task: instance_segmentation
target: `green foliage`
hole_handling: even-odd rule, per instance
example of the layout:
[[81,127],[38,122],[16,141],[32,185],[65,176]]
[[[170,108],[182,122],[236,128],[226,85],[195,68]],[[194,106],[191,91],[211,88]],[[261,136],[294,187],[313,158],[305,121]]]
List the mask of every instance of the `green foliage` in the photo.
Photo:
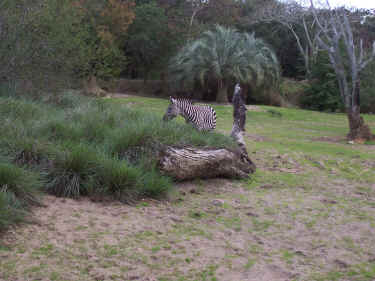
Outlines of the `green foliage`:
[[2,28],[0,34],[0,65],[0,77],[6,81],[17,85],[19,91],[26,90],[30,91],[34,88],[46,88],[58,86],[58,82],[64,81],[64,87],[68,78],[71,82],[77,66],[83,63],[86,59],[85,55],[87,27],[81,16],[72,4],[73,0],[25,1],[16,1],[4,0],[0,15],[2,22]]
[[129,28],[128,37],[126,44],[126,49],[131,58],[131,67],[133,70],[141,72],[145,80],[147,79],[150,71],[157,65],[164,61],[173,42],[167,34],[168,30],[167,20],[164,9],[160,7],[153,1],[142,4],[137,5],[135,10],[136,18]]
[[366,69],[365,69],[361,78],[361,111],[365,113],[372,112],[370,113],[375,113],[375,82],[374,78],[375,72],[375,62],[374,60],[371,64],[370,63]]
[[53,119],[43,124],[43,125],[40,129],[40,133],[48,137],[50,141],[68,141],[66,140],[75,141],[79,141],[80,138],[82,133],[76,125],[68,123],[63,120],[59,119]]
[[42,183],[38,175],[20,168],[14,165],[6,163],[0,163],[0,232],[4,230],[10,225],[24,221],[28,211],[31,206],[40,205],[40,202],[38,197],[41,189]]
[[25,216],[27,215],[26,211],[21,208],[19,203],[18,201],[14,196],[14,195],[7,192],[1,190],[0,193],[0,232],[4,231],[5,230],[11,225],[25,221]]
[[16,137],[11,141],[7,143],[7,149],[9,150],[8,155],[12,155],[14,160],[15,164],[22,166],[27,166],[29,167],[41,165],[45,165],[51,157],[55,152],[53,147],[49,147],[49,146],[43,143],[39,142],[33,138],[29,137]]
[[317,58],[316,63],[312,67],[311,72],[312,79],[309,85],[306,87],[304,96],[302,96],[301,100],[301,104],[303,108],[304,108],[322,111],[339,111],[343,109],[343,105],[341,101],[339,89],[337,83],[336,76],[330,64],[327,53],[320,53]]
[[100,45],[97,49],[93,46],[88,52],[88,58],[91,58],[91,60],[87,62],[81,70],[80,76],[81,75],[85,77],[92,75],[100,78],[107,79],[114,77],[118,77],[125,67],[127,62],[126,58],[121,50],[118,46],[114,45],[110,46],[106,45]]
[[307,80],[300,81],[292,79],[284,78],[280,86],[280,93],[282,98],[288,107],[298,107],[300,106],[301,98],[304,94],[304,92],[309,85]]
[[[272,22],[268,23],[264,22],[255,24],[249,26],[245,18],[241,20],[239,29],[248,32],[254,32],[257,36],[261,38],[271,46],[275,52],[280,62],[282,74],[283,77],[291,77],[296,78],[303,77],[305,72],[303,59],[298,49],[296,41],[293,35],[288,28],[276,22]],[[296,28],[295,32],[299,35],[302,41],[304,37],[304,30],[301,28]],[[257,13],[256,7],[252,13]]]
[[161,175],[159,171],[157,170],[155,166],[154,167],[148,168],[146,173],[144,173],[142,177],[141,176],[139,180],[142,187],[140,189],[140,195],[146,197],[156,198],[157,199],[162,197],[166,195],[169,190],[171,190],[172,182],[170,178]]
[[177,122],[164,123],[161,117],[149,112],[130,109],[124,105],[114,104],[105,100],[89,100],[83,97],[75,97],[69,92],[66,97],[61,96],[57,99],[53,98],[43,98],[44,103],[17,98],[0,98],[0,116],[3,120],[3,130],[0,136],[0,156],[39,173],[46,182],[46,191],[57,196],[71,197],[76,198],[83,195],[100,197],[108,196],[123,202],[133,201],[139,198],[148,197],[161,198],[171,189],[171,179],[160,174],[155,164],[155,158],[159,151],[166,145],[189,145],[221,147],[235,147],[236,145],[229,137],[216,133],[203,133],[199,132],[189,125]]
[[[54,195],[75,198],[85,195],[98,199],[107,197],[124,202],[131,202],[145,197],[162,198],[172,189],[172,179],[160,174],[156,166],[155,157],[160,149],[165,145],[189,145],[221,147],[235,147],[236,145],[229,137],[216,133],[207,134],[196,131],[193,127],[181,122],[163,122],[161,116],[142,110],[129,109],[126,105],[115,104],[106,100],[95,100],[77,96],[72,91],[65,94],[45,96],[38,100],[25,99],[21,97],[0,97],[0,117],[2,121],[2,133],[0,137],[0,160],[15,164],[0,164],[0,231],[10,225],[23,221],[30,211],[29,207],[38,203],[38,191],[42,188],[41,179],[45,191]],[[28,173],[25,169],[33,171]]]
[[0,10],[1,25],[0,40],[0,84],[10,83],[19,91],[60,87],[66,88],[76,84],[79,79],[91,76],[97,76],[103,78],[118,76],[125,67],[126,61],[122,48],[124,43],[124,35],[134,16],[132,9],[134,3],[115,0],[101,1],[53,0],[20,1],[4,0]]
[[77,104],[81,104],[88,103],[90,98],[86,96],[80,95],[78,91],[71,90],[67,90],[63,92],[65,93],[51,93],[50,95],[42,96],[40,97],[39,101],[45,103],[56,106],[61,109],[61,108],[65,108],[67,109],[75,107]]
[[0,163],[0,187],[3,192],[7,192],[14,195],[17,199],[21,207],[27,208],[33,205],[39,205],[40,203],[37,197],[40,189],[41,189],[42,183],[37,175],[26,171],[13,165],[5,163]]
[[39,107],[34,103],[30,101],[24,100],[16,100],[11,98],[7,98],[5,99],[1,99],[0,102],[0,115],[6,117],[11,117],[15,119],[21,119],[22,121],[26,121],[32,119],[32,118],[36,118],[42,114],[40,107]]
[[53,161],[53,167],[48,172],[47,178],[48,182],[46,186],[47,192],[48,192],[57,196],[77,198],[81,195],[87,195],[87,183],[90,182],[90,178],[95,172],[95,168],[97,164],[97,152],[84,145],[72,145],[69,150],[61,154],[56,155]]
[[79,30],[85,32],[80,36],[83,42],[80,49],[80,55],[85,59],[81,63],[76,65],[76,71],[79,77],[88,77],[93,76],[106,79],[119,76],[125,67],[127,62],[124,54],[122,48],[124,44],[124,37],[128,27],[134,18],[133,7],[133,3],[128,1],[109,0],[107,1],[81,1],[76,5],[76,9],[81,17]]
[[121,161],[116,159],[109,159],[101,162],[101,165],[97,172],[96,176],[96,180],[98,184],[104,187],[108,193],[115,197],[118,201],[127,202],[137,199],[139,195],[139,179],[142,175],[142,171],[136,167],[129,166],[125,161]]

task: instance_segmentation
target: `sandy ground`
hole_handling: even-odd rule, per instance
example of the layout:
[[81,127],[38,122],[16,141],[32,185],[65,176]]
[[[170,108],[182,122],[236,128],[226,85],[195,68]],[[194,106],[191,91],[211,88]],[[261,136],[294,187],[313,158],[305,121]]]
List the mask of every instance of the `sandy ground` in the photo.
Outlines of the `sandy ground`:
[[[96,203],[88,199],[74,200],[47,196],[43,199],[47,207],[34,210],[37,223],[13,229],[5,237],[7,249],[0,251],[0,280],[195,280],[252,280],[256,281],[289,280],[314,280],[314,274],[325,272],[345,270],[359,264],[375,262],[375,240],[373,219],[375,214],[375,204],[361,205],[355,209],[342,207],[342,199],[338,194],[348,197],[353,195],[347,181],[337,180],[329,183],[330,193],[325,189],[315,192],[302,186],[292,191],[272,183],[259,186],[255,189],[244,187],[244,183],[219,179],[180,184],[172,200],[161,201],[142,201],[136,207],[117,203]],[[351,219],[359,215],[368,216],[361,219]],[[358,194],[354,196],[363,199],[363,195]],[[354,279],[336,279],[341,280],[358,280]]]

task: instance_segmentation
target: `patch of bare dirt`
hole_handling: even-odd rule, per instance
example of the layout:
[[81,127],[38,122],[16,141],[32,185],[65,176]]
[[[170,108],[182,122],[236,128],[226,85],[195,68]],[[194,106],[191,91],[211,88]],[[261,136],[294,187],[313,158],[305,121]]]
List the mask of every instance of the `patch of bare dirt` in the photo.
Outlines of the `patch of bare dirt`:
[[[201,276],[216,276],[218,280],[287,280],[292,274],[281,265],[270,265],[260,260],[254,267],[250,266],[248,250],[250,244],[258,243],[256,238],[249,234],[247,228],[235,228],[231,221],[234,214],[224,208],[224,204],[233,205],[234,210],[248,210],[251,206],[244,206],[239,200],[225,199],[217,199],[219,204],[206,196],[214,191],[218,197],[235,191],[236,185],[226,180],[212,180],[202,186],[201,182],[180,184],[178,189],[185,192],[182,205],[178,203],[145,201],[136,207],[113,203],[95,203],[87,199],[75,200],[47,196],[43,199],[47,207],[36,209],[35,214],[39,224],[25,225],[7,234],[5,241],[13,250],[1,258],[17,265],[0,274],[0,280],[47,280],[53,275],[65,280],[153,280],[158,280],[163,276],[185,276],[186,280],[206,280]],[[217,216],[223,219],[216,220]]]
[[303,173],[305,169],[305,167],[300,164],[299,161],[296,160],[288,154],[276,154],[267,159],[265,163],[263,163],[263,168],[264,170],[281,172],[290,173],[294,174]]
[[244,136],[254,141],[261,142],[268,142],[272,141],[272,139],[268,137],[263,136],[255,134],[252,134],[245,132]]
[[136,92],[128,92],[126,93],[110,93],[105,97],[108,98],[124,98],[136,96]]
[[[180,183],[177,187],[177,193],[168,201],[144,200],[134,207],[117,203],[95,203],[87,199],[75,200],[47,196],[43,199],[47,207],[36,209],[34,214],[39,224],[26,225],[9,232],[5,240],[10,251],[0,251],[0,280],[138,280],[142,281],[165,280],[209,280],[214,277],[220,281],[266,281],[309,280],[311,274],[345,270],[354,265],[374,259],[375,245],[371,216],[375,216],[375,208],[369,203],[375,193],[345,206],[356,190],[352,182],[343,180],[334,181],[319,176],[314,182],[318,188],[310,191],[290,189],[267,188],[265,181],[250,190],[243,181],[232,181],[221,179]],[[270,159],[279,163],[289,160],[287,155],[275,155]]]
[[246,109],[249,111],[261,112],[265,112],[267,111],[258,106],[254,105],[246,105]]
[[342,143],[346,141],[346,138],[342,136],[323,136],[321,137],[317,137],[311,138],[311,140],[321,142],[327,142],[338,143]]

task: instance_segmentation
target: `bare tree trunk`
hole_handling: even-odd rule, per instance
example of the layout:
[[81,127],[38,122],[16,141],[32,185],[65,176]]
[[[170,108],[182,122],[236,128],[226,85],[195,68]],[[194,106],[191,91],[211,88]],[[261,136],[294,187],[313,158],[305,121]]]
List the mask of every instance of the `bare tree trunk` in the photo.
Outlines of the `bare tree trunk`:
[[243,132],[245,131],[246,117],[246,111],[247,111],[242,95],[242,89],[238,90],[237,86],[236,84],[235,91],[232,101],[233,107],[233,117],[234,123],[233,128],[237,128],[231,131],[233,136],[233,131],[237,130],[237,129]]
[[361,117],[359,112],[356,109],[355,111],[351,111],[347,112],[350,130],[346,138],[350,141],[363,142],[367,140],[370,140],[374,138],[369,128],[364,122],[363,118]]
[[244,102],[242,96],[242,90],[239,84],[236,84],[234,93],[233,98],[233,125],[231,133],[231,137],[236,141],[240,149],[241,155],[241,160],[249,165],[255,171],[256,167],[249,157],[246,147],[246,143],[243,137],[243,134],[245,130],[246,120],[246,112],[247,110]]
[[228,93],[227,95],[228,88],[227,84],[225,82],[221,81],[219,84],[217,96],[216,101],[219,103],[228,103]]
[[347,108],[347,113],[349,125],[349,132],[346,138],[350,141],[354,141],[361,142],[373,139],[374,137],[371,132],[370,128],[366,125],[363,119],[360,115],[360,101],[359,97],[360,87],[360,82],[356,81],[354,84],[354,88],[352,96],[353,96],[352,101],[352,106],[349,108]]
[[107,95],[107,93],[105,90],[101,89],[97,82],[97,80],[95,76],[90,76],[88,79],[83,81],[83,86],[85,94],[90,95],[92,95],[98,97],[103,97]]

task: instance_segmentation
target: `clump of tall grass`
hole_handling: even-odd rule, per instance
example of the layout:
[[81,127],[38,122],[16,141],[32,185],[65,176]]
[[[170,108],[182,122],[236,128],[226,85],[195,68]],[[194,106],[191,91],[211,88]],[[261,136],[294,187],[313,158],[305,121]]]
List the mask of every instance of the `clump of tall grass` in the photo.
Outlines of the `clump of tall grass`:
[[42,186],[42,182],[38,174],[28,171],[27,171],[12,164],[6,163],[0,163],[0,231],[4,230],[10,225],[24,221],[29,211],[32,206],[40,206],[41,204],[39,197]]
[[166,195],[170,191],[172,187],[172,182],[171,178],[161,175],[157,169],[155,163],[150,164],[146,162],[139,164],[144,170],[147,166],[147,172],[142,174],[142,175],[139,179],[140,185],[139,192],[140,196],[145,197],[149,197],[159,199]]
[[123,118],[123,123],[119,130],[112,130],[109,146],[112,152],[122,154],[132,147],[150,146],[154,146],[156,143],[164,145],[187,146],[198,146],[221,147],[233,148],[238,145],[230,138],[221,134],[213,132],[200,132],[188,124],[181,124],[174,122],[163,122],[160,117],[148,112],[145,112],[124,108],[125,113],[124,114],[125,117],[130,117],[130,119]]
[[67,109],[76,107],[79,104],[83,104],[89,102],[89,97],[79,94],[79,91],[69,90],[68,91],[57,93],[51,93],[47,95],[42,95],[39,100],[43,103],[49,104],[60,108]]
[[101,163],[100,167],[97,172],[95,179],[96,179],[96,184],[105,188],[107,194],[111,195],[113,197],[122,202],[131,202],[137,199],[139,195],[139,189],[140,185],[139,179],[142,175],[142,171],[134,166],[130,166],[127,162],[114,159],[104,159]]
[[145,162],[132,165],[125,161],[114,158],[109,158],[102,161],[95,176],[95,183],[98,187],[92,191],[94,192],[97,190],[104,191],[99,188],[105,188],[105,193],[109,195],[113,198],[122,202],[129,203],[144,197],[161,198],[167,194],[172,189],[172,182],[170,178],[162,175],[160,173],[155,167],[155,163],[146,166]]
[[2,98],[0,101],[0,116],[5,116],[10,117],[13,119],[21,119],[22,121],[26,121],[34,119],[40,117],[43,113],[42,109],[35,103],[31,101],[11,98]]
[[36,166],[47,165],[51,158],[54,153],[55,146],[52,146],[48,143],[42,142],[29,137],[14,139],[10,145],[8,155],[13,155],[13,162],[19,166],[28,166],[32,168],[36,168]]
[[52,161],[52,164],[47,173],[47,177],[48,181],[46,187],[47,192],[60,197],[67,197],[76,198],[82,195],[87,195],[88,191],[88,183],[91,183],[91,180],[95,173],[98,162],[98,153],[89,147],[82,145],[74,145],[74,143],[70,149],[56,155]]
[[10,226],[21,222],[24,222],[27,215],[27,211],[20,207],[18,202],[14,195],[7,192],[3,190],[0,190],[0,233],[5,230]]
[[16,166],[12,164],[4,163],[0,163],[0,187],[3,192],[8,192],[14,195],[20,203],[22,207],[28,208],[34,205],[40,205],[40,200],[37,198],[40,193],[42,185],[42,181],[40,180],[39,175]]
[[40,128],[36,128],[38,131],[34,134],[39,135],[44,137],[51,141],[59,143],[67,141],[66,140],[79,142],[82,137],[82,131],[75,123],[67,121],[63,119],[59,118],[60,119],[53,119],[43,122]]

